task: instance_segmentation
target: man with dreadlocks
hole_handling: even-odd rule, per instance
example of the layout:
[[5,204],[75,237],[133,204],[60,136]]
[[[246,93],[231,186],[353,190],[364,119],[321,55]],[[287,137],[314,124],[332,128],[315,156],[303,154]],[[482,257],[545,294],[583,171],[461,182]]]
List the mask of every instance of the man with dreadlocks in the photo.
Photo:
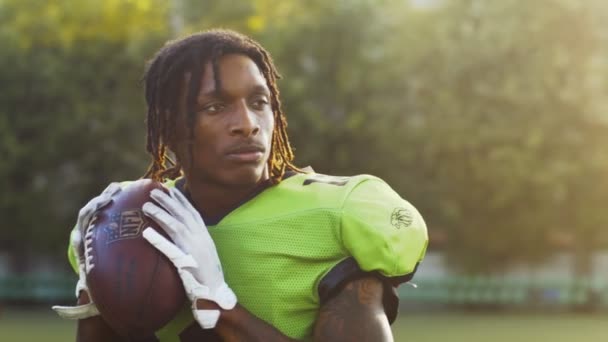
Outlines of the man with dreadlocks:
[[[148,115],[147,149],[153,160],[144,177],[163,182],[170,190],[168,194],[155,190],[150,194],[156,203],[147,202],[143,208],[145,214],[159,223],[175,243],[170,242],[151,229],[144,230],[143,236],[176,264],[192,305],[155,335],[154,341],[282,341],[303,340],[326,341],[391,341],[392,336],[389,324],[396,318],[398,303],[395,287],[411,279],[425,252],[428,239],[424,221],[414,207],[400,197],[383,181],[373,176],[333,177],[299,169],[292,162],[294,156],[290,146],[276,82],[279,76],[268,53],[256,41],[232,31],[211,30],[165,44],[149,64],[144,78]],[[69,250],[71,263],[81,277],[77,287],[80,307],[56,309],[64,316],[79,319],[78,338],[87,341],[119,340],[98,314],[94,304],[89,300],[83,267],[76,256],[82,230],[90,224],[95,211],[110,202],[122,186],[114,183],[100,195],[89,202],[80,212]]]

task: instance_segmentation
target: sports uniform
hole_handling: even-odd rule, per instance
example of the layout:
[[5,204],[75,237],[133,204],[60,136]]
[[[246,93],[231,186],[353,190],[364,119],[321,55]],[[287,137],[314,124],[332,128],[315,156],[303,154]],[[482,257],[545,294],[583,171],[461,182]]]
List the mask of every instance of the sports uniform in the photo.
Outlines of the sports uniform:
[[[416,209],[391,189],[385,182],[373,176],[335,177],[312,173],[291,174],[278,184],[266,187],[222,218],[206,218],[205,222],[214,241],[224,270],[225,279],[237,296],[240,304],[256,316],[293,338],[310,339],[314,323],[321,305],[339,291],[342,285],[351,280],[370,274],[380,277],[385,285],[384,308],[391,322],[396,318],[398,301],[394,287],[411,279],[426,250],[428,239],[425,223]],[[194,320],[188,305],[182,313],[156,334],[160,341],[191,341],[205,333]],[[166,182],[166,186],[180,188],[181,180]],[[77,271],[76,259],[70,249],[70,261]]]

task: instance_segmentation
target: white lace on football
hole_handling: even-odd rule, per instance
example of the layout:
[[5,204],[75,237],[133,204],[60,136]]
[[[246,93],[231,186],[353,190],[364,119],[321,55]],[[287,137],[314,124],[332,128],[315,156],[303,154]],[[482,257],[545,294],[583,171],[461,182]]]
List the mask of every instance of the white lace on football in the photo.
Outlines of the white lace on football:
[[86,273],[88,274],[95,266],[93,258],[92,248],[93,238],[93,232],[94,226],[97,216],[95,216],[91,221],[86,230],[84,242],[85,264]]
[[[74,306],[54,306],[52,307],[61,317],[69,319],[83,319],[94,316],[99,315],[96,305],[92,300],[87,287],[86,280],[86,274],[94,267],[92,250],[93,238],[93,224],[96,218],[95,212],[110,203],[113,195],[121,191],[121,186],[117,183],[111,183],[100,195],[90,200],[79,212],[75,229],[71,232],[70,247],[74,254],[78,267],[79,280],[77,282],[75,294],[78,299],[80,292],[85,291],[89,296],[90,302],[86,304]],[[84,251],[84,256],[80,254],[81,243]],[[82,240],[84,234],[84,242]]]

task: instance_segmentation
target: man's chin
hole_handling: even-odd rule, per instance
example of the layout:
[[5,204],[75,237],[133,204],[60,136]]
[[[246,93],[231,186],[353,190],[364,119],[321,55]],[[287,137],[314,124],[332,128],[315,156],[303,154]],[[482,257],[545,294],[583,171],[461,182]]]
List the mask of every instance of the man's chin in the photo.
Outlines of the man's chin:
[[239,170],[231,170],[231,172],[225,174],[222,176],[224,184],[233,187],[251,187],[256,185],[263,181],[268,179],[268,175],[265,169],[256,168],[252,167],[253,168],[243,168]]

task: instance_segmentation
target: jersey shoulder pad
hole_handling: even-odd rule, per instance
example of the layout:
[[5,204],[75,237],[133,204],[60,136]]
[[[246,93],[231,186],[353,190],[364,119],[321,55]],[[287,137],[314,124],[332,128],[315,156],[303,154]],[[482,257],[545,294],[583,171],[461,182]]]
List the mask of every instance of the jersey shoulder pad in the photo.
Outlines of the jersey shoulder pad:
[[302,173],[291,177],[281,182],[277,187],[277,193],[280,192],[293,199],[298,197],[298,201],[307,205],[314,205],[319,207],[332,208],[340,208],[350,192],[360,183],[368,179],[376,178],[368,175],[346,176],[334,176],[316,173]]
[[341,224],[341,233],[343,244],[364,271],[376,271],[387,277],[400,277],[414,272],[418,263],[423,259],[428,242],[427,227],[422,217],[415,207],[398,195],[390,186],[380,179],[375,177],[363,177],[350,192],[344,202]]

